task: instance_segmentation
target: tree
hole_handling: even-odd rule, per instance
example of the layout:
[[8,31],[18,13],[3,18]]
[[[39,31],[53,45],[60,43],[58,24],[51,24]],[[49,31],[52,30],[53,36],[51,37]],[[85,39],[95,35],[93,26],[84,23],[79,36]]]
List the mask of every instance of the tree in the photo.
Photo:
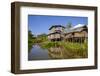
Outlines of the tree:
[[33,38],[33,35],[31,31],[29,29],[28,34],[29,39],[30,38]]
[[47,40],[47,34],[44,33],[39,35],[38,34],[37,38],[39,42],[42,42]]
[[68,22],[66,28],[68,29],[72,27],[72,23],[70,22]]
[[31,31],[29,29],[28,34],[28,48],[29,50],[32,46],[34,42],[33,38],[34,40],[35,38]]
[[36,39],[35,35],[33,34],[32,33],[29,29],[28,33],[28,37],[31,39]]

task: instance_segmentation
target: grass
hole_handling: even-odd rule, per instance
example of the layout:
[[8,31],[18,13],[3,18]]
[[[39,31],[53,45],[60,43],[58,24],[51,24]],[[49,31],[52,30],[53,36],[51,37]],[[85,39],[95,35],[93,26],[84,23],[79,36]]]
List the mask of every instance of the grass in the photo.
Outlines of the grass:
[[[76,56],[77,57],[87,57],[88,53],[87,55],[88,48],[87,43],[81,43],[83,44],[77,43],[66,43],[65,47],[68,51],[69,49],[69,51],[72,55],[72,57]],[[68,44],[68,45],[67,46],[67,44]]]
[[52,47],[58,47],[62,48],[62,51],[63,49],[65,54],[66,52],[67,57],[70,58],[76,58],[76,57],[80,58],[84,58],[88,56],[88,47],[87,42],[85,43],[80,43],[82,44],[78,43],[64,42],[65,41],[58,42],[54,42],[46,41],[48,42],[44,42],[40,44],[42,48],[44,48],[48,49]]

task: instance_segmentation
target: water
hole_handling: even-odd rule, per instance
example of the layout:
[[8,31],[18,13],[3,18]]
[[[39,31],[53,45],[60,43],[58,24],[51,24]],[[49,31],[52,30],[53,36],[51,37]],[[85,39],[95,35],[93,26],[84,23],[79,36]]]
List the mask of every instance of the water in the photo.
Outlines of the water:
[[48,49],[45,49],[41,48],[37,43],[35,46],[34,44],[28,54],[28,60],[43,60],[56,59],[67,59],[80,58],[85,58],[88,56],[84,57],[83,57],[79,55],[74,52],[70,51],[72,50],[67,50],[63,48],[59,47],[52,47]]
[[41,48],[38,44],[34,45],[33,45],[31,50],[30,51],[28,56],[28,60],[42,60],[45,59],[43,60],[50,59],[49,55],[48,54],[48,50],[46,49]]
[[37,44],[35,45],[33,45],[29,53],[28,54],[28,60],[42,60],[55,59],[63,59],[64,57],[64,55],[62,49],[58,47],[52,47],[48,49],[44,49],[42,48]]

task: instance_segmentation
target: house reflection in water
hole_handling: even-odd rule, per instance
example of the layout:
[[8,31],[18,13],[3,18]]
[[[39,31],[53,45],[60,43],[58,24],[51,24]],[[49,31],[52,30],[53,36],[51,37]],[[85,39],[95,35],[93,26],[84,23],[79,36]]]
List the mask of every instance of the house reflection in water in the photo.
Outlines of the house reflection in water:
[[52,47],[48,49],[48,54],[51,59],[67,59],[78,58],[82,58],[83,57],[79,56],[74,55],[76,54],[70,53],[72,51],[68,52],[69,51],[65,49],[60,47]]
[[49,48],[48,52],[49,56],[53,59],[64,59],[63,51],[60,50],[63,50],[59,47],[53,47]]

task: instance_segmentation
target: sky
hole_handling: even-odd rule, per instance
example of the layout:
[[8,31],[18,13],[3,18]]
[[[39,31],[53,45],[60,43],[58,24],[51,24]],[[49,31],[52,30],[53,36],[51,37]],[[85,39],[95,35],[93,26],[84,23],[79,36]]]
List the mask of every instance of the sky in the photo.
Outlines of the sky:
[[52,16],[48,15],[50,16],[44,15],[28,15],[28,30],[29,30],[33,33],[31,34],[37,35],[45,33],[48,34],[49,32],[49,28],[53,25],[61,25],[66,27],[68,23],[71,23],[73,27],[74,26],[80,24],[84,24],[88,25],[88,17],[82,17],[68,16]]

